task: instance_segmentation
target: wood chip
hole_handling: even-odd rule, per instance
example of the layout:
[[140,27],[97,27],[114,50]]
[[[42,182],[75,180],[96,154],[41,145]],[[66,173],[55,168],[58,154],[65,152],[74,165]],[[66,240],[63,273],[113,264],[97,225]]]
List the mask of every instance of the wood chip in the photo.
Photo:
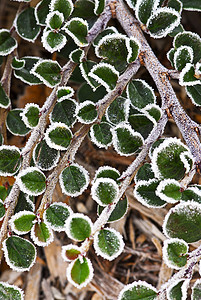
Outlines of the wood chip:
[[39,294],[41,278],[42,266],[40,263],[36,262],[29,272],[27,278],[27,284],[25,294],[25,300],[34,300],[39,299]]

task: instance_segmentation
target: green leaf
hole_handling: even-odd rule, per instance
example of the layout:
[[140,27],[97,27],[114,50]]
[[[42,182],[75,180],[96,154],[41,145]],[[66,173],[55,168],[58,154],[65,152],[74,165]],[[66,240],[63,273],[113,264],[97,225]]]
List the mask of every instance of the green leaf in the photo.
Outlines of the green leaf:
[[111,65],[107,63],[100,63],[96,65],[90,70],[90,71],[88,75],[94,79],[100,84],[101,84],[106,88],[107,92],[109,92],[115,88],[119,76],[119,72]]
[[93,225],[89,217],[79,213],[74,213],[76,214],[71,214],[68,218],[65,224],[66,224],[66,232],[69,238],[70,238],[76,241],[82,241],[89,237],[91,234]]
[[199,279],[197,280],[196,280],[192,288],[192,300],[199,300],[201,297],[201,280]]
[[155,104],[156,100],[156,95],[155,97],[154,91],[144,80],[138,79],[134,79],[136,80],[133,80],[128,84],[126,92],[127,93],[127,97],[130,99],[132,107],[139,109],[145,108],[148,104]]
[[66,124],[62,123],[54,123],[46,130],[45,137],[46,142],[49,147],[58,150],[66,150],[68,147],[71,141],[72,137],[72,133],[71,131]]
[[180,0],[183,4],[183,9],[185,9],[191,11],[201,11],[201,4],[199,0]]
[[119,189],[117,184],[113,179],[109,178],[98,178],[93,184],[91,190],[92,197],[98,204],[102,206],[106,206],[114,202],[118,199]]
[[137,114],[135,115],[131,115],[128,120],[133,130],[139,132],[143,137],[145,139],[148,137],[153,128],[155,124],[155,120],[152,118],[147,114]]
[[2,200],[0,198],[0,221],[3,219],[6,211],[5,212],[5,208]]
[[115,180],[117,184],[121,183],[118,181],[118,179],[120,176],[120,174],[118,170],[112,167],[108,166],[102,166],[104,167],[99,167],[95,174],[93,181],[94,182],[97,180],[95,179],[102,178],[109,178]]
[[117,97],[110,105],[107,109],[106,112],[106,119],[113,124],[116,125],[120,123],[128,120],[129,106],[130,102],[129,100],[125,98],[120,96],[121,97]]
[[62,101],[64,99],[69,99],[74,95],[74,91],[72,87],[68,86],[59,86],[57,90],[57,92],[58,102]]
[[118,32],[116,28],[117,27],[111,26],[109,27],[108,27],[99,33],[97,37],[93,40],[93,45],[96,46],[98,45],[101,39],[105,36],[110,35],[115,33],[117,34]]
[[24,294],[22,290],[16,286],[8,284],[7,282],[0,282],[0,299],[4,300],[8,300],[12,299],[13,300],[23,300],[24,298]]
[[78,258],[78,257],[81,253],[81,249],[77,246],[73,244],[67,244],[69,245],[62,246],[62,249],[61,254],[63,259],[68,262],[74,260]]
[[179,33],[184,31],[184,29],[182,25],[180,24],[172,30],[169,34],[170,37],[174,37]]
[[111,130],[112,126],[109,124],[105,122],[101,122],[100,124],[94,124],[90,129],[90,137],[92,142],[98,147],[107,149],[112,143],[112,135]]
[[188,279],[184,280],[185,279],[179,279],[181,280],[176,280],[176,283],[174,280],[174,283],[170,285],[168,289],[167,290],[167,298],[168,300],[172,300],[179,299],[177,300],[187,299],[187,289],[189,285],[189,281]]
[[187,63],[192,63],[193,61],[193,51],[191,47],[187,46],[180,46],[176,51],[174,55],[174,63],[176,70],[180,71],[185,67]]
[[156,178],[147,180],[141,180],[136,183],[134,190],[134,197],[145,206],[154,208],[157,207],[161,207],[165,206],[166,202],[162,200],[156,194],[156,190],[159,184],[159,182]]
[[197,85],[189,86],[184,87],[186,88],[186,92],[189,97],[194,105],[201,106],[201,85],[199,84],[195,84]]
[[60,202],[57,202],[52,204],[45,210],[44,217],[45,223],[49,224],[49,225],[53,230],[58,231],[64,231],[65,229],[65,223],[67,219],[72,213],[72,211],[70,207],[64,203]]
[[77,259],[70,264],[67,269],[67,278],[71,284],[72,284],[78,288],[81,289],[81,288],[86,286],[91,280],[93,277],[93,268],[91,262],[88,258],[83,257]]
[[36,256],[36,249],[32,243],[25,239],[13,235],[13,236],[7,238],[3,243],[3,248],[5,259],[7,263],[13,270],[22,272],[24,271],[28,271],[32,267],[35,262]]
[[158,196],[163,200],[170,203],[174,203],[180,200],[182,195],[180,186],[179,182],[173,179],[168,179],[161,181],[158,187],[157,186],[156,195]]
[[96,120],[97,116],[97,111],[96,106],[92,101],[86,100],[88,101],[85,101],[79,105],[78,110],[76,114],[79,122],[86,124],[88,124],[92,123]]
[[167,57],[170,62],[172,67],[174,68],[174,55],[176,51],[174,48],[171,48],[167,53]]
[[[128,202],[127,197],[125,197],[121,200],[119,200],[115,208],[111,214],[107,222],[110,223],[115,222],[123,218],[127,212],[128,206]],[[101,207],[103,206],[98,205],[98,215],[100,215],[104,208],[105,207]]]
[[164,221],[163,228],[165,235],[171,238],[178,238],[182,239],[188,243],[192,243],[197,241],[201,239],[201,233],[200,229],[201,223],[201,207],[198,203],[191,201],[188,202],[179,204],[173,208],[171,208],[169,212],[166,216]]
[[77,64],[81,63],[85,55],[85,54],[84,50],[83,50],[79,48],[74,50],[70,53],[69,57],[71,61],[77,63]]
[[21,165],[21,154],[19,149],[15,146],[9,146],[4,145],[0,146],[0,176],[11,176],[17,173]]
[[94,236],[94,248],[96,252],[96,254],[101,256],[106,259],[111,261],[112,260],[119,256],[123,250],[124,246],[123,238],[122,237],[119,232],[111,228],[106,228],[108,229],[103,229],[97,232]]
[[34,195],[36,196],[41,194],[45,191],[46,187],[46,178],[45,176],[38,168],[34,167],[28,167],[28,168],[24,170],[19,173],[16,179],[16,181],[20,188],[20,190],[29,195]]
[[42,83],[42,82],[39,78],[35,76],[30,72],[33,67],[39,60],[39,58],[37,57],[32,57],[26,56],[28,57],[22,57],[21,60],[23,59],[25,61],[25,65],[22,69],[18,70],[15,70],[14,73],[15,77],[20,79],[22,81],[30,85],[37,85]]
[[179,76],[179,84],[182,86],[192,86],[194,85],[201,84],[201,80],[197,79],[194,75],[195,75],[195,68],[193,64],[189,63],[187,63],[185,67],[181,72]]
[[137,182],[141,180],[149,181],[149,179],[153,179],[154,178],[154,174],[150,163],[146,163],[142,165],[139,169],[135,177],[135,182]]
[[17,48],[17,42],[11,35],[9,31],[10,30],[4,29],[0,29],[0,54],[1,56],[5,56],[11,53],[13,50]]
[[21,109],[12,109],[14,110],[10,110],[7,115],[6,124],[7,128],[12,134],[20,136],[24,136],[28,133],[30,132],[30,128],[28,128],[25,124],[22,119],[21,114],[24,111]]
[[63,193],[69,196],[73,196],[75,197],[81,195],[83,192],[87,187],[89,183],[89,179],[88,172],[81,166],[77,164],[71,164],[70,166],[64,169],[60,175],[59,180],[62,190]]
[[162,113],[162,111],[160,107],[158,105],[154,104],[148,104],[143,110],[143,111],[148,112],[149,115],[154,118],[157,123],[161,117]]
[[45,29],[43,32],[42,38],[41,40],[44,48],[48,51],[52,53],[56,51],[59,51],[66,45],[67,41],[66,36],[61,33],[60,33],[56,31],[50,31],[49,29]]
[[47,60],[39,60],[34,66],[31,70],[31,73],[37,77],[46,85],[51,88],[52,88],[60,83],[61,79],[61,68],[57,61],[54,61],[46,59]]
[[28,211],[20,211],[11,217],[10,222],[11,229],[17,234],[20,235],[28,233],[31,229],[34,224],[33,225],[33,221],[36,219],[36,215],[32,212]]
[[38,105],[33,103],[28,103],[25,107],[25,108],[21,114],[22,119],[26,126],[30,128],[33,128],[38,125],[39,119],[39,117],[40,109]]
[[3,135],[0,133],[0,146],[3,145],[4,141]]
[[86,19],[90,19],[95,17],[94,11],[95,5],[95,3],[93,1],[89,0],[76,0],[74,4],[74,10],[72,16],[75,17],[80,17]]
[[20,37],[28,41],[33,42],[35,41],[40,32],[40,27],[37,23],[34,12],[34,8],[32,7],[28,7],[28,8],[21,12],[17,17],[15,23],[17,33],[21,36]]
[[118,154],[126,156],[132,155],[138,151],[139,149],[143,144],[143,137],[138,133],[133,131],[133,130],[129,125],[121,123],[119,125],[112,129],[113,141],[113,145]]
[[180,24],[180,14],[175,10],[171,8],[163,7],[164,8],[159,8],[153,12],[147,22],[147,28],[149,31],[151,36],[155,38],[160,38],[164,37],[168,34],[176,27]]
[[139,50],[141,46],[139,42],[134,37],[130,37],[129,42],[129,47],[130,45],[129,49],[130,47],[129,52],[127,58],[128,63],[130,63],[134,62],[137,58],[139,54]]
[[142,24],[146,24],[148,20],[152,13],[156,10],[158,5],[158,1],[152,0],[138,0],[135,9],[135,13],[137,18]]
[[94,11],[96,15],[100,15],[103,11],[105,7],[105,0],[95,0],[95,7]]
[[66,32],[67,34],[71,36],[71,37],[74,41],[79,47],[84,47],[88,45],[88,42],[86,38],[88,33],[88,22],[81,18],[75,17],[76,18],[72,18],[71,20],[67,22],[63,28]]
[[51,0],[44,0],[40,1],[36,6],[35,9],[34,13],[35,11],[35,17],[38,25],[46,26],[46,18],[49,12],[49,6],[51,2]]
[[46,223],[42,221],[43,222],[37,223],[35,223],[31,230],[31,237],[34,242],[36,245],[44,247],[49,245],[53,240],[54,239],[52,230],[49,227]]
[[183,6],[181,1],[179,0],[168,0],[168,5],[167,6],[172,8],[179,12],[180,14],[182,11]]
[[4,201],[7,196],[7,191],[5,187],[4,186],[0,186],[0,199]]
[[85,61],[81,63],[80,64],[79,66],[81,73],[82,76],[88,84],[92,87],[93,91],[97,89],[96,88],[100,86],[100,85],[97,81],[90,77],[89,78],[89,74],[92,68],[96,65],[97,65],[97,63],[92,61]]
[[168,239],[164,241],[163,254],[163,258],[168,267],[175,269],[179,269],[185,266],[187,262],[188,254],[187,256],[188,250],[188,244],[184,241],[180,239],[176,238],[172,239]]
[[136,281],[132,283],[125,286],[122,290],[119,295],[118,300],[140,300],[138,299],[147,300],[156,300],[157,298],[157,290],[151,285],[143,281]]
[[59,30],[61,27],[64,21],[64,17],[63,13],[61,13],[57,10],[55,11],[53,11],[48,14],[46,20],[47,27],[51,28],[53,30]]
[[191,166],[188,161],[185,157],[185,154],[190,155],[188,148],[178,139],[174,138],[169,138],[165,140],[159,145],[160,146],[155,148],[152,155],[152,168],[154,172],[156,177],[162,179],[169,178],[173,179],[178,180],[182,179],[186,173],[190,171]]
[[60,155],[58,150],[51,148],[48,146],[45,140],[42,140],[41,142],[36,145],[33,151],[33,159],[36,166],[43,171],[53,170],[52,169],[57,165]]
[[67,97],[63,96],[62,99],[57,102],[50,116],[51,123],[52,122],[61,122],[65,124],[69,127],[72,127],[76,121],[76,114],[77,102],[76,102],[72,99],[64,99]]
[[73,2],[70,0],[51,0],[50,9],[52,11],[58,11],[63,14],[65,19],[67,19],[71,14],[73,10]]
[[12,64],[11,65],[13,69],[18,70],[22,69],[25,65],[25,60],[21,59],[19,59],[16,57],[14,57],[12,61]]
[[98,87],[94,92],[90,85],[85,82],[80,87],[77,92],[77,96],[80,103],[85,101],[88,100],[89,100],[95,103],[99,101],[98,100],[102,99],[106,94],[106,91],[104,87],[102,86]]
[[195,186],[189,186],[189,188],[188,188],[182,192],[182,195],[181,200],[183,201],[187,201],[191,200],[197,202],[201,204],[201,196],[199,190],[195,187],[197,186],[193,187]]
[[31,200],[30,199],[28,195],[20,191],[19,197],[18,198],[17,205],[16,205],[14,214],[16,214],[21,211],[29,211],[33,212],[35,209],[35,207],[33,201]]
[[1,82],[0,84],[0,107],[5,108],[5,109],[9,107],[11,103],[10,99],[5,92],[3,88]]
[[173,45],[176,49],[180,47],[181,46],[188,46],[192,48],[193,50],[194,57],[193,62],[194,63],[198,62],[201,58],[201,39],[199,35],[195,33],[188,31],[184,31],[184,32],[177,34],[175,38],[174,37]]

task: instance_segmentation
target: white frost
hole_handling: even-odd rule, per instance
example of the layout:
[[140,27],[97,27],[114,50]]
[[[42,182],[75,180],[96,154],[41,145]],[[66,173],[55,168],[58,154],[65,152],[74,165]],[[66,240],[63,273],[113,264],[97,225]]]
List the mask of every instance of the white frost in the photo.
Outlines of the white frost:
[[68,218],[65,223],[65,229],[67,236],[71,239],[75,241],[79,241],[78,242],[81,240],[76,239],[73,232],[72,233],[71,227],[71,223],[73,219],[79,218],[85,220],[87,222],[91,229],[91,233],[93,229],[93,224],[90,218],[87,216],[81,213],[74,213],[72,214],[68,217]]

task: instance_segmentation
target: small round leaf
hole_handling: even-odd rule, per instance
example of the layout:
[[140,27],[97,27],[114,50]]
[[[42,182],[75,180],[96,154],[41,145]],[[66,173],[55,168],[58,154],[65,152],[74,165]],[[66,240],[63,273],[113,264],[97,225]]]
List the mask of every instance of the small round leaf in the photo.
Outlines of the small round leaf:
[[92,197],[99,205],[103,206],[107,206],[107,205],[112,203],[117,200],[119,192],[119,189],[117,184],[113,179],[107,178],[100,178],[96,180],[91,189]]
[[76,241],[82,241],[89,237],[91,235],[93,224],[89,217],[79,213],[74,213],[76,214],[71,214],[66,221],[65,226],[68,237]]
[[15,146],[7,146],[4,145],[0,146],[0,176],[11,176],[17,173],[21,165],[21,157],[20,150]]
[[72,137],[72,133],[71,131],[66,124],[62,123],[53,123],[47,130],[45,134],[45,138],[47,145],[51,148],[58,150],[66,150],[68,147],[71,141]]

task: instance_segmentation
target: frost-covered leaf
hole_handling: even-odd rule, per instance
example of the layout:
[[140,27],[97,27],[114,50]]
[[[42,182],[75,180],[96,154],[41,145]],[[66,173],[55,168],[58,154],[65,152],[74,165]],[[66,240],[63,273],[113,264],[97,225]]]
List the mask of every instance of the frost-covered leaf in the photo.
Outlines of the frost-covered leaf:
[[36,166],[43,171],[46,171],[51,170],[57,165],[60,155],[58,150],[51,148],[48,146],[45,140],[42,140],[41,142],[36,145],[33,151],[33,159]]
[[179,12],[180,14],[182,11],[183,5],[181,1],[179,0],[168,0],[168,2],[167,6],[172,8]]
[[88,45],[88,42],[86,38],[88,33],[88,22],[81,18],[76,17],[67,22],[63,28],[66,32],[74,41],[79,47],[84,47]]
[[40,109],[38,105],[34,103],[28,103],[25,107],[21,114],[22,119],[26,126],[30,128],[34,128],[38,124],[39,118]]
[[184,32],[177,34],[175,38],[174,37],[173,45],[175,48],[179,48],[181,46],[188,46],[192,48],[193,50],[194,57],[193,62],[194,63],[198,62],[201,58],[201,39],[199,35],[195,33],[188,31],[184,31]]
[[143,144],[143,137],[138,132],[134,132],[134,130],[130,127],[132,126],[122,123],[112,129],[113,141],[113,145],[116,151],[121,155],[128,156],[133,154],[136,153]]
[[12,61],[11,65],[13,69],[18,70],[22,69],[25,65],[25,60],[21,59],[19,59],[16,57],[14,57]]
[[99,86],[96,90],[93,90],[91,86],[85,82],[80,87],[77,92],[77,96],[80,103],[85,101],[88,100],[89,100],[95,103],[99,101],[97,100],[104,99],[102,98],[106,95],[106,91],[104,87],[103,86]]
[[79,48],[80,49],[76,49],[71,52],[69,56],[70,60],[73,62],[77,63],[77,64],[81,63],[84,58],[85,54],[84,50],[83,50]]
[[100,84],[101,84],[106,88],[107,92],[109,92],[115,88],[119,76],[119,72],[111,65],[107,63],[100,63],[98,64],[93,66],[88,75],[94,79]]
[[73,261],[67,268],[67,277],[68,281],[76,287],[80,289],[83,287],[84,287],[92,280],[93,276],[93,268],[91,262],[88,258],[84,257],[80,257]]
[[0,176],[11,176],[17,173],[21,165],[21,154],[19,149],[15,146],[9,146],[4,145],[0,146]]
[[152,88],[143,80],[139,79],[134,79],[136,80],[133,80],[128,84],[126,92],[127,93],[127,97],[130,99],[132,107],[139,109],[145,108],[148,104],[155,104],[156,102],[156,97]]
[[183,201],[187,201],[191,200],[197,202],[201,204],[201,194],[199,188],[198,190],[196,186],[189,186],[186,190],[182,191],[182,195],[181,200]]
[[32,212],[28,211],[21,211],[12,216],[9,222],[9,223],[11,227],[12,231],[14,231],[16,234],[21,235],[28,233],[31,229],[33,225],[33,221],[36,219],[36,215]]
[[56,51],[59,51],[66,45],[67,41],[66,36],[59,32],[55,31],[50,31],[49,29],[45,29],[43,32],[42,38],[41,40],[44,48],[48,51],[52,53]]
[[104,167],[99,167],[96,172],[93,180],[92,184],[97,180],[95,179],[102,178],[109,178],[114,180],[119,184],[118,178],[120,177],[120,174],[118,170],[112,167],[108,166],[102,166]]
[[129,50],[127,58],[127,62],[130,63],[134,62],[137,58],[139,54],[139,51],[141,46],[138,40],[133,37],[130,37],[130,38],[127,43],[129,44],[128,48]]
[[154,119],[146,113],[147,114],[140,114],[130,115],[128,120],[133,130],[139,132],[145,140],[147,138],[155,125],[156,124],[155,119]]
[[[115,207],[115,208],[112,212],[107,222],[110,223],[115,222],[123,218],[127,212],[128,206],[128,202],[127,197],[122,198],[124,199],[120,199]],[[98,213],[98,215],[100,215],[104,208],[103,206],[98,205],[97,211]]]
[[[87,60],[89,61],[85,61],[81,63],[80,63],[79,67],[81,72],[82,77],[85,79],[88,84],[92,87],[92,88],[94,92],[99,85],[100,87],[100,83],[97,83],[97,81],[91,77],[88,76],[92,68],[96,65],[97,65],[97,63]],[[88,100],[90,99],[85,99]]]
[[161,198],[156,195],[156,190],[159,184],[159,180],[158,180],[154,178],[153,179],[145,180],[141,180],[136,183],[134,190],[134,197],[145,206],[154,208],[157,207],[162,207],[166,205],[166,202],[162,200],[161,199]]
[[144,112],[148,112],[149,115],[154,118],[156,122],[158,122],[162,115],[162,111],[160,107],[158,105],[154,104],[148,104],[142,111]]
[[64,21],[64,17],[63,13],[61,13],[57,10],[55,11],[53,11],[48,14],[46,19],[46,23],[47,27],[51,28],[53,30],[59,30],[61,27]]
[[72,127],[74,124],[76,120],[76,113],[77,103],[75,100],[71,99],[67,99],[66,96],[62,96],[64,97],[59,98],[59,100],[54,107],[52,112],[50,116],[50,121],[54,123],[60,123],[60,122],[65,124],[69,127]]
[[125,286],[121,291],[118,297],[118,300],[142,299],[143,300],[156,300],[157,298],[157,290],[151,285],[143,281],[136,281],[132,283]]
[[96,254],[110,261],[114,259],[119,256],[122,252],[124,247],[124,244],[123,239],[119,232],[118,232],[112,228],[107,228],[99,231],[94,235],[94,248],[96,252]]
[[92,142],[98,147],[107,149],[112,143],[112,135],[111,130],[112,126],[108,123],[106,122],[102,122],[99,124],[94,124],[90,129],[90,137]]
[[119,189],[117,184],[113,179],[109,178],[98,178],[94,183],[92,186],[91,191],[92,197],[99,205],[103,206],[107,206],[107,205],[112,203],[117,200],[119,192]]
[[185,67],[187,63],[192,63],[193,61],[193,51],[191,47],[187,46],[182,46],[178,48],[174,54],[174,65],[176,69],[176,70],[180,71]]
[[0,199],[4,201],[7,196],[7,188],[6,190],[5,186],[1,186],[0,184]]
[[58,99],[57,101],[59,102],[63,100],[63,99],[67,99],[71,98],[74,94],[74,91],[72,87],[68,86],[59,86],[57,90],[57,95]]
[[45,137],[46,142],[49,147],[58,150],[66,150],[68,147],[71,141],[72,137],[72,133],[71,131],[66,124],[62,123],[52,123],[54,124],[50,125],[48,129],[46,130]]
[[94,12],[96,15],[100,15],[103,11],[105,7],[105,0],[95,0],[95,5]]
[[87,187],[89,183],[89,177],[88,173],[83,167],[79,165],[74,163],[64,169],[60,175],[59,180],[62,190],[63,193],[69,196],[73,196],[75,197],[81,195],[83,192]]
[[128,6],[134,10],[135,10],[135,7],[137,0],[126,0],[126,1],[128,5]]
[[65,19],[67,19],[71,14],[73,10],[73,2],[70,0],[51,0],[50,7],[50,11],[58,11],[63,14]]
[[106,118],[108,121],[109,122],[115,125],[128,120],[129,108],[130,102],[129,100],[125,98],[120,96],[121,97],[117,97],[110,105],[107,109],[106,112]]
[[10,99],[6,93],[5,92],[3,88],[1,82],[0,85],[0,107],[5,108],[5,109],[9,107],[11,103]]
[[[156,177],[162,179],[169,178],[173,179],[178,180],[182,179],[184,177],[185,173],[189,172],[192,166],[193,158],[188,149],[179,139],[173,138],[168,138],[163,141],[159,146],[155,148],[152,154],[152,168]],[[189,155],[191,160],[191,162],[187,159],[186,159],[185,155]]]
[[22,272],[24,271],[28,271],[32,267],[35,262],[36,258],[36,249],[32,243],[25,239],[13,235],[13,236],[7,238],[3,243],[3,248],[5,259],[10,268],[16,271]]
[[174,37],[179,33],[183,32],[184,30],[183,26],[180,24],[172,30],[169,34],[170,37]]
[[201,297],[201,279],[197,279],[194,284],[192,288],[192,293],[191,300],[199,300]]
[[109,27],[108,27],[99,33],[97,37],[92,41],[94,42],[92,42],[94,46],[97,46],[100,40],[105,36],[110,35],[115,33],[117,34],[118,32],[116,28],[117,27],[111,26]]
[[185,9],[191,11],[201,11],[201,2],[198,0],[180,0],[183,4],[183,9]]
[[94,1],[88,0],[76,0],[74,4],[74,10],[72,14],[72,17],[79,17],[90,20],[91,18],[92,20],[97,17],[96,16],[94,12],[95,6],[95,5]]
[[188,279],[184,280],[185,279],[178,279],[180,280],[176,280],[168,287],[167,292],[167,299],[170,300],[180,299],[183,300],[187,299],[187,289],[189,285],[189,281]]
[[135,8],[135,13],[137,18],[141,23],[146,24],[148,20],[151,15],[157,8],[159,4],[159,0],[137,0],[137,2]]
[[0,146],[3,145],[4,141],[3,135],[0,133]]
[[197,79],[194,75],[195,75],[195,68],[193,64],[189,63],[188,62],[181,72],[179,76],[179,84],[182,86],[193,86],[199,84],[201,85],[201,80]]
[[59,232],[65,230],[65,223],[68,217],[73,213],[70,207],[64,203],[60,202],[56,202],[52,204],[45,210],[44,215],[44,221],[54,230]]
[[46,24],[46,18],[49,12],[49,7],[51,0],[43,0],[41,1],[36,5],[34,13],[35,13],[35,17],[38,25],[40,25],[45,26]]
[[1,56],[5,56],[9,54],[16,48],[17,48],[17,42],[11,35],[9,31],[10,30],[4,29],[0,29],[0,54]]
[[78,121],[85,124],[89,124],[94,122],[96,120],[97,116],[97,111],[96,106],[93,102],[88,100],[83,102],[78,106],[76,114],[77,116]]
[[4,218],[5,212],[5,208],[2,200],[0,198],[0,221]]
[[180,200],[181,200],[181,198],[182,194],[180,190],[180,186],[179,182],[173,179],[168,179],[161,181],[156,190],[156,195],[160,197],[163,200],[170,203],[174,203]]
[[194,105],[201,106],[201,84],[195,84],[197,85],[190,86],[186,86],[186,92],[189,97]]
[[20,190],[29,195],[34,195],[36,196],[41,194],[45,191],[46,187],[46,178],[44,174],[38,168],[34,167],[28,167],[28,168],[24,170],[19,173],[16,179],[16,183],[19,185],[20,189]]
[[74,260],[78,258],[78,257],[81,253],[81,249],[76,245],[72,244],[67,244],[69,245],[62,246],[62,250],[61,253],[63,260],[68,262]]
[[176,51],[174,48],[172,48],[166,53],[168,54],[166,54],[168,59],[170,62],[172,67],[174,68],[174,55]]
[[79,213],[74,213],[76,214],[71,214],[67,219],[65,224],[66,232],[69,238],[70,238],[76,241],[82,241],[89,237],[91,235],[93,224],[90,218],[89,217]]
[[28,133],[29,133],[31,129],[26,126],[22,119],[21,113],[24,111],[21,109],[12,109],[14,110],[10,110],[7,115],[6,124],[7,128],[12,134],[20,136],[24,136]]
[[5,300],[11,300],[9,299],[16,300],[24,300],[24,295],[23,290],[17,287],[18,286],[11,285],[6,282],[2,282],[1,280],[0,285],[0,299]]
[[42,221],[38,223],[35,223],[31,230],[31,237],[34,242],[36,245],[44,247],[49,245],[53,240],[54,239],[52,229],[44,222]]
[[163,252],[163,258],[168,267],[175,269],[179,269],[185,266],[187,262],[188,254],[187,256],[188,250],[188,244],[183,240],[176,238],[172,238],[174,239],[168,239],[164,241]]
[[20,79],[22,81],[30,85],[37,85],[42,83],[42,82],[39,78],[35,76],[30,72],[33,67],[39,60],[39,58],[37,57],[32,57],[26,56],[28,57],[22,57],[21,60],[23,59],[25,62],[25,63],[24,67],[19,70],[15,70],[14,73],[15,77]]
[[35,210],[35,206],[33,202],[28,195],[20,191],[19,197],[18,198],[17,205],[16,205],[14,214],[15,214],[21,211],[29,211],[33,212]]
[[37,77],[46,85],[51,88],[52,88],[60,83],[61,79],[61,68],[57,61],[50,60],[46,59],[47,60],[40,60],[35,64],[31,70],[31,73]]
[[35,41],[40,32],[40,27],[37,23],[34,12],[34,8],[32,7],[28,7],[28,8],[21,12],[17,17],[15,21],[15,25],[17,33],[21,36],[20,37],[28,41],[33,42]]
[[182,239],[188,243],[196,242],[197,241],[201,239],[201,233],[200,229],[201,223],[201,205],[195,202],[191,201],[188,202],[179,204],[173,208],[171,208],[167,215],[166,215],[163,226],[163,230],[166,236],[172,238],[178,238]]
[[154,174],[150,163],[146,163],[142,165],[139,169],[135,177],[135,182],[137,182],[142,180],[149,181],[147,180],[152,179],[154,178]]
[[164,37],[171,32],[174,28],[178,26],[180,22],[180,14],[175,10],[171,8],[163,7],[164,8],[159,8],[153,12],[147,22],[147,28],[149,31],[151,36],[155,38],[160,38]]

